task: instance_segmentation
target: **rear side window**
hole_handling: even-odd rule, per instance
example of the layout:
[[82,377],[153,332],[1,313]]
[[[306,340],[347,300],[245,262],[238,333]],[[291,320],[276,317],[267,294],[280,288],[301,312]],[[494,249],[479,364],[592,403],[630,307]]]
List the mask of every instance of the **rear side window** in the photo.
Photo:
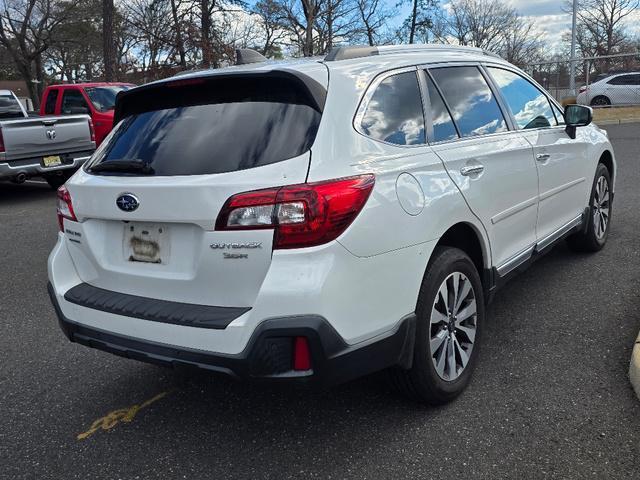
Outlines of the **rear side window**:
[[488,70],[496,83],[513,114],[517,125],[519,129],[528,129],[549,127],[556,124],[555,118],[553,113],[547,96],[531,83],[520,75],[504,69],[489,67]]
[[152,89],[140,91],[136,101],[130,100],[128,106],[132,112],[121,121],[108,142],[89,167],[89,171],[99,163],[130,161],[142,163],[150,174],[165,176],[214,174],[242,170],[270,164],[298,156],[308,151],[314,141],[321,117],[319,109],[300,85],[284,78],[255,78],[240,76],[235,78],[179,80],[170,86],[160,86],[160,93]]
[[367,135],[377,140],[399,145],[417,145],[426,143],[423,109],[416,71],[397,74],[387,77],[378,85],[367,106],[361,121],[361,129]]
[[63,95],[62,100],[61,111],[63,114],[67,114],[88,113],[89,109],[87,103],[82,94],[79,90],[69,89],[65,89]]
[[449,67],[433,69],[429,71],[442,92],[457,125],[461,136],[467,137],[501,132],[507,130],[506,122],[491,90],[478,68],[473,66],[465,66],[461,67]]
[[58,89],[50,89],[46,99],[45,106],[45,114],[54,114],[57,101],[58,97]]
[[17,99],[12,95],[0,95],[0,119],[20,118],[24,116],[23,112],[19,103]]
[[636,86],[640,85],[640,75],[634,74],[628,75],[623,75],[615,77],[608,81],[607,83],[613,85],[619,85]]
[[431,78],[427,74],[427,84],[430,106],[430,113],[432,118],[433,128],[433,142],[440,142],[458,138],[457,132],[450,114],[443,101],[441,96]]

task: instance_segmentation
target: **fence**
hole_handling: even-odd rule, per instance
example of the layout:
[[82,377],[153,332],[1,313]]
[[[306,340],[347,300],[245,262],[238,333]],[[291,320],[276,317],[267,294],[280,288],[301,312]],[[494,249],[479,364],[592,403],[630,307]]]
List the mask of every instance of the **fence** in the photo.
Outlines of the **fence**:
[[640,105],[640,52],[635,53],[575,59],[575,92],[571,89],[570,80],[570,60],[565,60],[524,65],[523,69],[544,87],[559,101],[576,98],[577,103],[599,107],[630,105]]

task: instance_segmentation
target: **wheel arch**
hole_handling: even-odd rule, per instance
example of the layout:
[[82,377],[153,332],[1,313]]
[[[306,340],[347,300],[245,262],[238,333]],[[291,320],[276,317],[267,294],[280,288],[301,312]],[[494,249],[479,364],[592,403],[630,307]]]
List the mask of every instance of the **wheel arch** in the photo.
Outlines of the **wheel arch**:
[[490,253],[488,245],[480,231],[473,224],[466,222],[460,222],[453,225],[447,229],[437,242],[436,247],[443,246],[458,248],[466,253],[471,259],[476,267],[484,285],[484,289],[489,289],[487,273],[491,268]]
[[613,186],[615,183],[615,174],[616,176],[615,167],[615,162],[612,153],[608,149],[603,151],[599,158],[599,162],[605,165],[608,170],[611,177],[611,182]]

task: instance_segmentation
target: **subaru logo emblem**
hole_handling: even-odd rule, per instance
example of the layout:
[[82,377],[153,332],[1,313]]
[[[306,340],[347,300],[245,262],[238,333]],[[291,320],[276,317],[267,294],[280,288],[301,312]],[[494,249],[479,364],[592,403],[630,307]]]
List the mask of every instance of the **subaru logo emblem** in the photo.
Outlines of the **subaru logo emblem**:
[[130,212],[135,211],[139,205],[139,201],[136,196],[130,193],[122,193],[116,200],[116,204],[121,211]]

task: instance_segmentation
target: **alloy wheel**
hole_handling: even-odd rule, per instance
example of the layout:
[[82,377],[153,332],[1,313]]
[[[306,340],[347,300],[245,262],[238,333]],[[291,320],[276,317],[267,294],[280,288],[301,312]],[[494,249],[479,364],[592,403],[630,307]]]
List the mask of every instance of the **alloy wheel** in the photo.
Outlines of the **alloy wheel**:
[[594,231],[597,239],[602,240],[606,234],[610,216],[610,195],[608,182],[605,176],[600,176],[596,183],[595,193],[593,203],[593,217]]
[[440,286],[432,308],[430,320],[430,356],[438,376],[445,381],[452,381],[460,376],[468,364],[474,345],[477,329],[477,306],[475,292],[471,282],[462,272],[453,272],[445,279]]

